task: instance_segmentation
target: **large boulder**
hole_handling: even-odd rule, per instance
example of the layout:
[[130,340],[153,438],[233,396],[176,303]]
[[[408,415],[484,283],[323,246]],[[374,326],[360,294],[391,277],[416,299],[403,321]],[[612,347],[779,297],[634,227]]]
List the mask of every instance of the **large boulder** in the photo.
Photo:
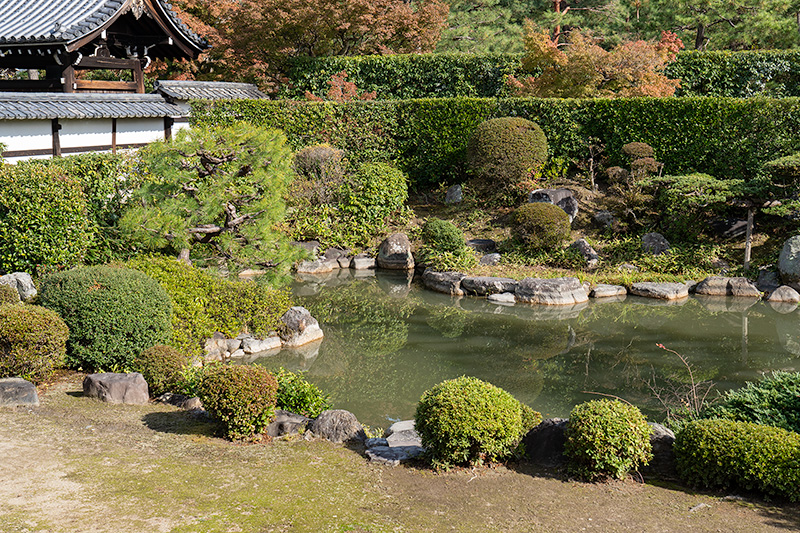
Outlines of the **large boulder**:
[[22,301],[26,302],[33,298],[38,293],[29,274],[24,272],[17,272],[0,276],[0,284],[8,285],[17,290]]
[[676,478],[677,474],[673,446],[675,439],[675,435],[671,430],[660,424],[656,423],[649,423],[651,430],[650,436],[653,458],[647,466],[642,467],[641,472],[645,474],[649,474],[656,475],[661,478]]
[[713,296],[726,296],[749,297],[760,298],[762,295],[758,288],[746,278],[742,277],[733,277],[709,276],[699,283],[694,289],[695,294]]
[[800,294],[795,290],[787,285],[783,285],[774,290],[768,297],[768,302],[796,303],[800,303]]
[[39,406],[39,401],[37,391],[34,384],[21,378],[8,378],[0,379],[0,407]]
[[277,437],[299,433],[301,430],[305,430],[311,420],[304,416],[287,411],[279,409],[275,411],[275,416],[273,420],[267,427],[266,432],[271,437]]
[[528,432],[523,438],[522,442],[524,445],[525,452],[531,462],[547,466],[554,466],[563,464],[565,461],[563,454],[566,440],[565,431],[568,420],[560,418],[544,419],[540,424]]
[[426,451],[422,446],[421,439],[415,430],[413,420],[395,422],[386,432],[386,438],[376,439],[368,439],[364,442],[367,447],[366,455],[371,462],[394,466],[418,457]]
[[492,294],[511,292],[515,291],[518,283],[515,279],[507,278],[493,277],[483,276],[477,277],[466,277],[461,280],[461,287],[466,293],[481,296],[486,296]]
[[779,257],[778,268],[783,284],[788,285],[796,290],[800,290],[800,234],[790,238],[785,242]]
[[456,272],[436,272],[427,268],[423,274],[422,279],[424,286],[430,290],[453,296],[463,296],[465,293],[461,286],[462,281],[467,275]]
[[529,203],[541,202],[550,203],[556,205],[566,212],[571,223],[577,215],[579,208],[577,200],[569,189],[561,188],[556,189],[538,189],[529,193],[528,198]]
[[312,433],[317,436],[336,443],[359,441],[365,440],[366,436],[362,426],[354,415],[348,411],[344,410],[327,410],[322,413],[310,424],[309,428]]
[[660,282],[641,282],[632,284],[630,288],[630,293],[634,295],[643,297],[666,300],[677,300],[687,298],[689,293],[687,285],[679,283]]
[[407,236],[402,233],[395,233],[386,238],[380,245],[377,260],[377,264],[379,268],[394,270],[414,270],[414,260],[411,248],[411,244]]
[[281,318],[281,320],[285,326],[280,333],[281,340],[283,341],[283,346],[289,348],[301,346],[322,339],[324,335],[316,319],[312,316],[308,310],[300,306],[296,306],[289,309]]
[[645,234],[642,238],[642,250],[647,253],[657,256],[667,252],[670,248],[670,243],[661,233],[652,232]]
[[141,373],[135,372],[133,373],[100,373],[87,375],[83,381],[83,395],[89,397],[96,398],[102,401],[115,404],[128,404],[143,405],[148,403],[149,397],[148,386]]
[[456,184],[449,187],[446,192],[444,203],[448,205],[461,203],[463,200],[463,192],[461,184]]
[[515,294],[517,301],[525,303],[548,305],[571,305],[588,301],[588,296],[583,286],[577,278],[569,277],[565,278],[544,279],[536,278],[526,278],[518,282]]

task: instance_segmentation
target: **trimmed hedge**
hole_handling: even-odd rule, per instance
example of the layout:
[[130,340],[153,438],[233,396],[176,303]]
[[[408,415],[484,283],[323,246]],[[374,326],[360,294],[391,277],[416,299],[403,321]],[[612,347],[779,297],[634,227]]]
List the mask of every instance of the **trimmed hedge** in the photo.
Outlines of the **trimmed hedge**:
[[739,487],[749,490],[757,490],[769,495],[785,497],[792,501],[800,501],[800,434],[777,428],[752,423],[718,419],[689,421],[678,433],[674,445],[677,470],[680,478],[691,485],[715,488]]
[[257,100],[193,102],[193,122],[200,125],[220,125],[242,120],[262,126],[283,128],[292,146],[297,149],[310,144],[326,142],[346,151],[349,161],[395,161],[412,178],[412,185],[430,185],[463,180],[467,140],[481,122],[494,117],[517,116],[534,121],[542,128],[548,140],[550,156],[578,160],[586,160],[590,144],[604,143],[609,166],[623,164],[626,160],[621,150],[629,142],[645,142],[653,147],[668,174],[700,172],[728,179],[751,179],[759,172],[764,163],[777,157],[800,151],[800,99],[664,98],[601,99],[581,100],[559,99],[518,99],[441,98],[437,99],[337,103]]
[[0,378],[18,376],[35,383],[40,383],[52,375],[54,368],[63,364],[69,332],[63,320],[53,311],[36,305],[14,304],[0,305]]

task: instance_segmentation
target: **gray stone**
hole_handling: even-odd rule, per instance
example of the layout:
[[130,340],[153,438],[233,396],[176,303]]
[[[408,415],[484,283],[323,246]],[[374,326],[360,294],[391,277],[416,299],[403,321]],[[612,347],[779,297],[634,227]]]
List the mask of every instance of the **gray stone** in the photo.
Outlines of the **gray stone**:
[[642,238],[642,249],[643,251],[657,256],[667,252],[670,248],[670,244],[666,238],[659,233],[653,232],[645,234]]
[[382,464],[393,467],[421,456],[425,452],[424,448],[415,446],[403,447],[375,446],[367,449],[366,454],[370,461],[378,464]]
[[518,284],[516,280],[509,278],[491,277],[483,276],[477,277],[466,277],[461,280],[461,288],[468,294],[483,296],[494,294],[509,292],[514,292]]
[[415,420],[410,419],[394,422],[385,432],[385,437],[391,436],[393,433],[411,430],[415,430]]
[[241,358],[245,356],[246,355],[245,351],[241,349],[236,350],[230,353],[229,357],[232,358]]
[[237,350],[241,347],[242,341],[242,340],[237,338],[235,339],[227,339],[226,342],[226,350],[231,353]]
[[416,431],[414,420],[407,420],[393,424],[386,433],[386,439],[388,447],[421,447],[422,443],[420,437]]
[[767,299],[770,302],[793,303],[793,304],[800,303],[800,293],[787,285],[783,285],[772,291]]
[[353,414],[345,410],[326,410],[317,417],[311,424],[309,428],[311,432],[317,436],[336,443],[365,440],[366,436],[361,425]]
[[494,253],[497,249],[497,245],[495,241],[490,239],[471,239],[466,241],[466,245],[474,250],[479,253]]
[[16,377],[0,379],[0,407],[18,407],[29,406],[34,407],[39,405],[39,401],[37,391],[34,384],[21,378]]
[[135,372],[133,373],[104,373],[87,375],[83,381],[83,392],[84,396],[96,398],[102,401],[115,404],[128,404],[143,405],[148,403],[149,397],[148,386],[141,373]]
[[309,311],[302,306],[296,306],[289,309],[280,319],[286,327],[279,333],[284,347],[288,348],[302,346],[313,342],[322,339],[324,335],[316,319],[312,317]]
[[576,250],[580,253],[586,262],[588,268],[596,268],[599,262],[600,258],[599,256],[592,246],[584,239],[579,239],[571,244],[569,248]]
[[347,251],[337,248],[331,248],[333,247],[327,249],[323,255],[325,259],[330,260],[337,260],[347,256]]
[[1,276],[0,277],[0,284],[8,285],[17,290],[22,301],[26,302],[36,296],[37,292],[30,275],[24,272],[15,272]]
[[481,265],[494,266],[498,265],[501,260],[501,255],[498,253],[491,253],[485,255],[480,258],[479,262]]
[[680,283],[639,282],[632,285],[629,292],[634,295],[650,298],[666,300],[676,300],[683,299],[688,297],[688,287]]
[[593,215],[593,219],[600,227],[604,228],[608,228],[612,227],[616,220],[614,216],[610,211],[606,210],[599,210]]
[[673,451],[673,446],[675,439],[674,433],[669,429],[660,424],[654,423],[649,423],[651,429],[650,440],[653,457],[649,464],[641,468],[641,472],[644,474],[656,475],[662,478],[677,478],[675,459]]
[[579,208],[578,203],[573,194],[569,189],[561,188],[556,189],[540,189],[530,192],[528,196],[528,202],[533,203],[540,202],[551,203],[561,208],[568,214],[571,223],[577,215]]
[[461,184],[456,184],[449,187],[446,192],[444,203],[449,205],[450,204],[455,204],[459,203],[463,201],[463,193]]
[[221,333],[217,332],[210,338],[206,340],[204,347],[205,355],[204,360],[208,362],[220,362],[226,359],[228,353],[227,346],[228,339]]
[[353,258],[349,267],[355,270],[367,270],[376,268],[376,259],[363,254],[359,254]]
[[516,304],[516,297],[514,293],[501,293],[499,294],[491,294],[487,296],[487,300],[494,303],[503,304]]
[[778,269],[781,277],[782,283],[788,285],[796,290],[800,290],[800,234],[790,238],[785,242],[779,257]]
[[425,287],[436,292],[447,294],[454,296],[462,296],[465,294],[461,286],[461,282],[467,275],[456,272],[436,272],[429,269],[426,269],[422,276],[422,280]]
[[300,274],[307,274],[316,275],[329,273],[334,270],[333,264],[336,263],[336,268],[338,268],[338,262],[321,259],[317,259],[312,261],[303,261],[298,264],[296,270]]
[[590,297],[595,298],[605,298],[623,296],[627,295],[627,289],[623,286],[604,284],[599,284],[591,290]]
[[365,448],[370,448],[379,446],[382,447],[388,447],[388,443],[386,438],[367,438],[364,442]]
[[588,295],[578,279],[573,277],[545,279],[535,278],[526,278],[520,281],[515,292],[517,302],[546,305],[571,305],[588,301]]
[[320,242],[313,240],[311,241],[303,241],[305,242],[292,241],[290,244],[299,248],[306,250],[311,256],[316,257],[319,252]]
[[278,409],[275,412],[275,418],[267,427],[266,432],[271,437],[278,437],[298,433],[306,429],[311,419],[288,411]]
[[699,283],[694,289],[694,294],[713,296],[726,296],[749,297],[760,298],[762,295],[756,286],[746,278],[740,277],[733,278],[717,276],[709,276]]
[[409,239],[404,233],[396,233],[387,237],[381,244],[378,251],[377,264],[379,268],[394,270],[414,270],[414,260]]
[[245,354],[251,354],[258,353],[281,348],[282,344],[279,336],[272,336],[265,339],[261,339],[250,337],[242,340],[242,348]]
[[348,256],[344,256],[337,259],[340,268],[343,269],[350,268],[352,262],[352,258]]
[[524,445],[525,452],[531,462],[542,465],[549,466],[555,466],[563,464],[565,461],[563,454],[566,440],[565,433],[566,427],[568,420],[560,418],[544,419],[540,424],[529,431],[523,438],[522,442]]
[[757,287],[760,291],[770,293],[782,285],[779,274],[775,271],[764,269],[760,269],[756,283]]

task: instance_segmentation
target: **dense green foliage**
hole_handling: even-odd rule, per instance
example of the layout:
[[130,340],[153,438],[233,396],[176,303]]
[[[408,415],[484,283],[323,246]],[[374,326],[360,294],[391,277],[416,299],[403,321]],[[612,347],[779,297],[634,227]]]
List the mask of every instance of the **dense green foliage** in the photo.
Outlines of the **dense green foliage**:
[[9,285],[5,284],[0,284],[0,305],[5,304],[15,304],[21,301],[19,293],[17,289]]
[[289,192],[289,202],[295,204],[306,202],[312,205],[321,205],[335,201],[344,180],[346,163],[344,159],[344,152],[327,144],[318,144],[305,147],[294,154],[293,167],[298,176],[291,184]]
[[570,236],[570,224],[569,217],[565,211],[554,204],[541,202],[523,204],[514,211],[511,225],[513,234],[528,250],[555,250],[561,247]]
[[756,382],[748,382],[745,387],[728,391],[716,402],[703,411],[703,417],[710,418],[722,418],[778,427],[800,433],[800,373],[776,371]]
[[584,479],[595,480],[609,477],[621,479],[631,471],[635,471],[641,466],[647,465],[651,458],[650,428],[641,412],[635,407],[617,400],[601,399],[580,404],[571,411],[566,431],[565,454],[570,472]]
[[[504,390],[476,378],[464,376],[440,383],[424,393],[417,407],[415,415],[415,429],[419,434],[434,466],[443,467],[465,464],[474,464],[506,458],[512,453],[524,434],[522,410],[521,403]],[[532,418],[529,413],[525,416],[526,423],[531,423]]]
[[421,236],[423,243],[419,250],[419,258],[422,264],[437,271],[459,271],[468,269],[477,265],[477,257],[473,250],[466,246],[465,237],[462,231],[452,222],[433,218],[426,220],[422,228]]
[[26,271],[34,272],[38,266],[71,266],[79,263],[84,259],[91,234],[86,214],[86,200],[79,180],[64,175],[61,170],[37,164],[21,165],[1,164],[0,169],[0,272]]
[[156,345],[143,351],[134,358],[131,364],[132,370],[142,374],[149,387],[150,396],[157,396],[166,392],[173,392],[181,381],[183,377],[183,372],[188,362],[187,356],[175,348],[167,345]]
[[126,263],[129,267],[140,271],[155,279],[167,293],[172,304],[172,345],[186,353],[195,354],[201,352],[205,341],[216,332],[220,332],[232,338],[246,331],[257,336],[264,336],[280,327],[280,318],[292,305],[289,292],[263,284],[226,280],[208,271],[188,266],[171,258],[160,256],[139,256]]
[[131,203],[120,222],[121,227],[132,241],[145,250],[177,253],[190,249],[192,258],[206,264],[227,263],[230,269],[259,265],[287,271],[295,251],[275,226],[283,217],[285,209],[283,196],[293,175],[291,168],[291,153],[282,134],[242,124],[224,128],[194,128],[180,131],[174,141],[152,143],[137,154],[146,177],[144,186],[135,192],[136,201]]
[[276,407],[290,412],[312,418],[319,416],[322,412],[331,408],[330,396],[321,391],[317,386],[307,381],[302,373],[294,373],[281,367],[275,374],[278,384],[276,400]]
[[17,376],[35,383],[40,383],[50,376],[55,368],[63,364],[66,351],[66,343],[69,333],[67,326],[57,313],[36,305],[14,304],[2,304],[0,308],[0,378]]
[[42,279],[38,301],[41,305],[57,312],[69,327],[69,339],[67,343],[67,363],[69,367],[86,371],[103,370],[125,370],[130,368],[134,358],[143,350],[167,340],[172,330],[170,318],[172,307],[169,296],[157,282],[143,273],[132,269],[104,266],[96,266],[49,274]]
[[711,419],[690,421],[677,433],[674,448],[678,475],[686,482],[695,486],[715,488],[726,488],[737,487],[749,490],[757,490],[769,495],[785,497],[792,501],[800,501],[800,434],[778,428],[730,420]]
[[231,440],[242,440],[255,438],[264,431],[274,415],[277,389],[278,385],[274,376],[262,367],[245,365],[215,365],[204,372],[200,386],[199,397],[205,409],[222,425],[222,435]]
[[547,139],[539,126],[531,121],[517,117],[503,117],[487,120],[481,123],[470,136],[467,145],[467,163],[473,186],[481,197],[496,199],[513,206],[534,185],[537,176],[546,162],[548,154]]
[[238,101],[194,102],[193,118],[197,124],[221,125],[238,118],[264,127],[283,127],[291,145],[299,149],[311,142],[326,142],[347,152],[352,161],[394,161],[412,177],[411,186],[463,181],[467,140],[481,122],[492,117],[517,116],[535,121],[545,133],[551,157],[563,158],[576,164],[587,160],[591,144],[604,146],[608,165],[619,165],[627,161],[620,149],[629,142],[645,142],[653,147],[667,174],[699,172],[728,179],[752,179],[768,160],[800,151],[800,99],[667,98],[595,99],[591,100],[442,98],[421,100],[332,103],[307,103],[292,101]]

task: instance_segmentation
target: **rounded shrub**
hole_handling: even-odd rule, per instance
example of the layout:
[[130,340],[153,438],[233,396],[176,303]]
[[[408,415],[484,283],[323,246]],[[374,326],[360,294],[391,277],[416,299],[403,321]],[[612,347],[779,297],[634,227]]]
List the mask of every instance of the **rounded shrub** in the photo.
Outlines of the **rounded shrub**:
[[532,250],[554,250],[559,248],[570,238],[570,224],[569,217],[564,210],[553,204],[541,202],[542,203],[529,203],[521,206],[514,211],[512,219],[512,233],[524,246]]
[[415,426],[434,466],[447,467],[463,464],[479,464],[486,460],[493,461],[507,457],[513,452],[524,434],[523,417],[521,403],[503,389],[473,377],[462,377],[442,382],[424,393],[416,409]]
[[[314,205],[330,203],[334,201],[338,190],[344,181],[345,169],[344,152],[328,144],[317,144],[303,148],[294,154],[293,167],[300,179],[295,181],[290,188],[293,196],[297,195]],[[299,198],[289,198],[295,203]]]
[[278,384],[276,402],[278,408],[311,418],[316,418],[324,411],[330,409],[331,405],[329,395],[325,394],[315,385],[307,381],[301,373],[294,373],[281,367],[275,375]]
[[0,284],[0,305],[5,304],[13,304],[20,303],[21,299],[19,293],[16,288],[9,285],[4,284]]
[[526,404],[520,403],[523,428],[523,432],[524,434],[539,425],[542,421],[542,415]]
[[602,399],[583,403],[575,407],[570,414],[566,429],[566,439],[564,452],[567,459],[569,471],[582,479],[593,480],[611,477],[621,479],[628,473],[648,464],[651,458],[650,428],[641,412],[635,407],[617,400]]
[[125,268],[106,266],[97,266],[50,274],[42,279],[39,300],[41,305],[57,312],[68,325],[70,332],[67,348],[67,363],[69,367],[86,371],[107,370],[128,370],[134,358],[143,350],[166,341],[171,333],[171,317],[172,306],[168,295],[156,281],[141,272]]
[[0,378],[18,376],[35,383],[43,381],[49,377],[55,368],[63,364],[69,331],[63,320],[54,311],[35,305],[5,304],[0,306]]
[[769,495],[785,497],[791,501],[800,501],[800,434],[783,429],[746,422],[718,419],[705,419],[687,422],[676,435],[674,450],[678,475],[688,484],[701,487],[754,489]]
[[653,147],[646,143],[640,142],[631,142],[622,146],[622,152],[629,160],[634,161],[643,158],[655,158],[655,153]]
[[366,163],[359,166],[356,172],[343,185],[341,193],[340,210],[347,216],[351,218],[353,222],[368,225],[382,225],[389,216],[403,207],[408,195],[408,178],[401,170],[387,163]]
[[525,183],[539,173],[547,160],[548,148],[546,136],[538,125],[528,120],[517,117],[502,117],[488,120],[480,123],[468,140],[467,147],[467,159],[468,167],[474,179],[473,184],[479,191],[507,203],[515,203],[524,192]]
[[142,374],[149,387],[151,396],[157,396],[163,393],[173,391],[183,378],[183,371],[188,362],[187,356],[175,348],[167,345],[157,345],[144,350],[134,358],[131,369]]
[[433,218],[426,220],[422,228],[421,237],[426,246],[438,251],[456,253],[461,252],[466,246],[464,235],[462,231],[450,221]]
[[199,397],[204,407],[222,426],[224,437],[233,440],[250,439],[262,433],[266,428],[274,414],[278,384],[275,377],[263,367],[244,365],[217,365],[209,368],[203,375],[199,388]]

